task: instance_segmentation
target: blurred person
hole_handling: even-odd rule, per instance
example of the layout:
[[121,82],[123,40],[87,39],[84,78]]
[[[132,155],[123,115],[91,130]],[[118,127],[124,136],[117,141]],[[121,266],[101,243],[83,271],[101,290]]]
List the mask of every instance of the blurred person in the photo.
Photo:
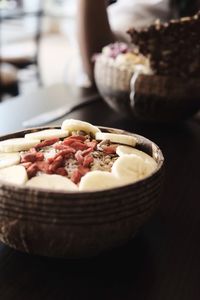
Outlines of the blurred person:
[[151,25],[156,19],[160,19],[162,23],[170,20],[170,19],[194,14],[200,7],[200,0],[125,0],[111,1],[116,3],[109,5],[109,0],[78,0],[78,17],[77,21],[78,31],[78,41],[82,65],[85,72],[92,83],[94,82],[92,56],[96,53],[100,52],[104,46],[117,41],[121,41],[130,42],[128,34],[125,33],[131,27],[140,28]]

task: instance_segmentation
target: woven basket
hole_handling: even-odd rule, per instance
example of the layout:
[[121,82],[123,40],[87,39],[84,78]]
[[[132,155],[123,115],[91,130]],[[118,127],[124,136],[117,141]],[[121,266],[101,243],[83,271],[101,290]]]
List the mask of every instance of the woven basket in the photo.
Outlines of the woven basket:
[[[76,258],[93,256],[112,248],[123,244],[132,238],[138,230],[148,219],[154,212],[159,204],[159,200],[163,178],[163,156],[157,145],[142,136],[134,135],[138,139],[137,148],[151,155],[158,163],[157,169],[148,177],[135,183],[124,186],[103,191],[93,192],[81,192],[77,193],[55,192],[25,187],[20,187],[13,185],[0,182],[0,240],[11,247],[28,253],[54,257]],[[0,140],[16,137],[21,137],[25,134],[36,130],[28,130],[1,137]],[[110,128],[101,128],[102,131],[129,134],[123,131]]]
[[112,108],[116,111],[129,117],[133,117],[141,121],[166,122],[175,122],[184,120],[194,115],[200,108],[200,103],[199,99],[200,91],[200,78],[196,78],[186,79],[155,75],[139,75],[131,87],[131,79],[134,74],[130,70],[122,69],[109,63],[109,61],[103,60],[97,58],[95,65],[95,79],[97,87],[102,97],[107,103]]

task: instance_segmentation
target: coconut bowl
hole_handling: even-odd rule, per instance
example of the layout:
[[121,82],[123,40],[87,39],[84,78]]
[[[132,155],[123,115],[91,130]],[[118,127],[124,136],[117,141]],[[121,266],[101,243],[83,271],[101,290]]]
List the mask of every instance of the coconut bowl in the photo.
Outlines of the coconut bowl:
[[94,71],[96,84],[100,94],[107,104],[113,109],[121,114],[123,113],[125,116],[132,117],[138,121],[157,122],[163,122],[167,123],[183,121],[193,116],[200,108],[200,103],[199,99],[200,91],[200,78],[183,78],[168,76],[157,75],[153,74],[149,75],[141,74],[137,76],[132,72],[124,68],[122,69],[116,66],[110,65],[110,63],[97,58]]
[[[163,177],[163,165],[164,159],[161,151],[156,144],[144,137],[116,129],[111,128],[99,127],[102,131],[107,132],[120,133],[134,135],[137,139],[137,148],[147,153],[155,159],[157,163],[157,169],[149,176],[135,183],[120,187],[100,191],[90,192],[61,192],[13,185],[0,181],[0,240],[7,245],[13,248],[27,253],[44,256],[70,258],[77,258],[94,256],[113,248],[121,245],[132,239],[139,229],[149,218],[155,211],[158,206],[162,187]],[[18,132],[0,137],[0,140],[17,137],[23,137],[26,133],[49,128],[51,127],[45,127]]]

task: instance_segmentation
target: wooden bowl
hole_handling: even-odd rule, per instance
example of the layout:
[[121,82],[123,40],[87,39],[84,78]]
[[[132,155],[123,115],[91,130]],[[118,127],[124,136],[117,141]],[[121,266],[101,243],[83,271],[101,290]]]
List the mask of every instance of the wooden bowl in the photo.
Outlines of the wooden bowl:
[[119,68],[97,58],[95,65],[95,79],[97,87],[102,97],[107,103],[112,108],[116,111],[129,117],[132,117],[140,121],[161,122],[174,122],[186,120],[195,114],[200,108],[200,103],[199,99],[200,91],[200,78],[194,78],[186,79],[175,77],[156,75],[139,75],[132,86],[131,83],[133,72],[125,69],[121,70]]
[[[138,141],[136,147],[152,156],[157,161],[157,168],[151,175],[140,181],[122,187],[94,192],[56,192],[49,190],[43,190],[27,187],[21,187],[14,185],[0,182],[0,240],[12,248],[29,253],[34,254],[54,257],[77,258],[93,256],[112,248],[123,244],[132,238],[138,230],[148,219],[154,212],[159,204],[159,200],[163,178],[163,163],[164,159],[161,151],[157,145],[144,137],[116,129],[100,127],[102,131],[107,132],[122,133],[132,135],[136,137]],[[39,130],[48,129],[45,127],[18,132],[0,137],[0,140],[17,137],[23,137],[25,133],[33,132]]]

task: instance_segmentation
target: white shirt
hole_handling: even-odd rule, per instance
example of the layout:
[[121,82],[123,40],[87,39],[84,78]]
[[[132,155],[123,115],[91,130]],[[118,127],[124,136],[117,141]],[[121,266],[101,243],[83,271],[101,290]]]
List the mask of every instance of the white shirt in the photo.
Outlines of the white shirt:
[[166,21],[170,19],[169,0],[119,0],[113,4],[108,7],[108,13],[110,25],[115,34],[122,39],[128,41],[129,37],[125,32],[131,27],[140,28],[148,26],[154,22],[158,18],[162,21]]
[[[117,2],[109,6],[107,10],[110,24],[112,31],[115,33],[119,40],[130,42],[130,36],[125,32],[131,27],[139,28],[150,25],[158,18],[162,21],[166,21],[170,19],[169,0],[118,0]],[[69,63],[68,68],[68,75],[66,81],[73,84],[76,80],[76,84],[80,86],[89,86],[90,82],[87,76],[83,71],[81,62],[79,57],[76,61],[72,58]],[[74,55],[77,57],[79,55]]]

